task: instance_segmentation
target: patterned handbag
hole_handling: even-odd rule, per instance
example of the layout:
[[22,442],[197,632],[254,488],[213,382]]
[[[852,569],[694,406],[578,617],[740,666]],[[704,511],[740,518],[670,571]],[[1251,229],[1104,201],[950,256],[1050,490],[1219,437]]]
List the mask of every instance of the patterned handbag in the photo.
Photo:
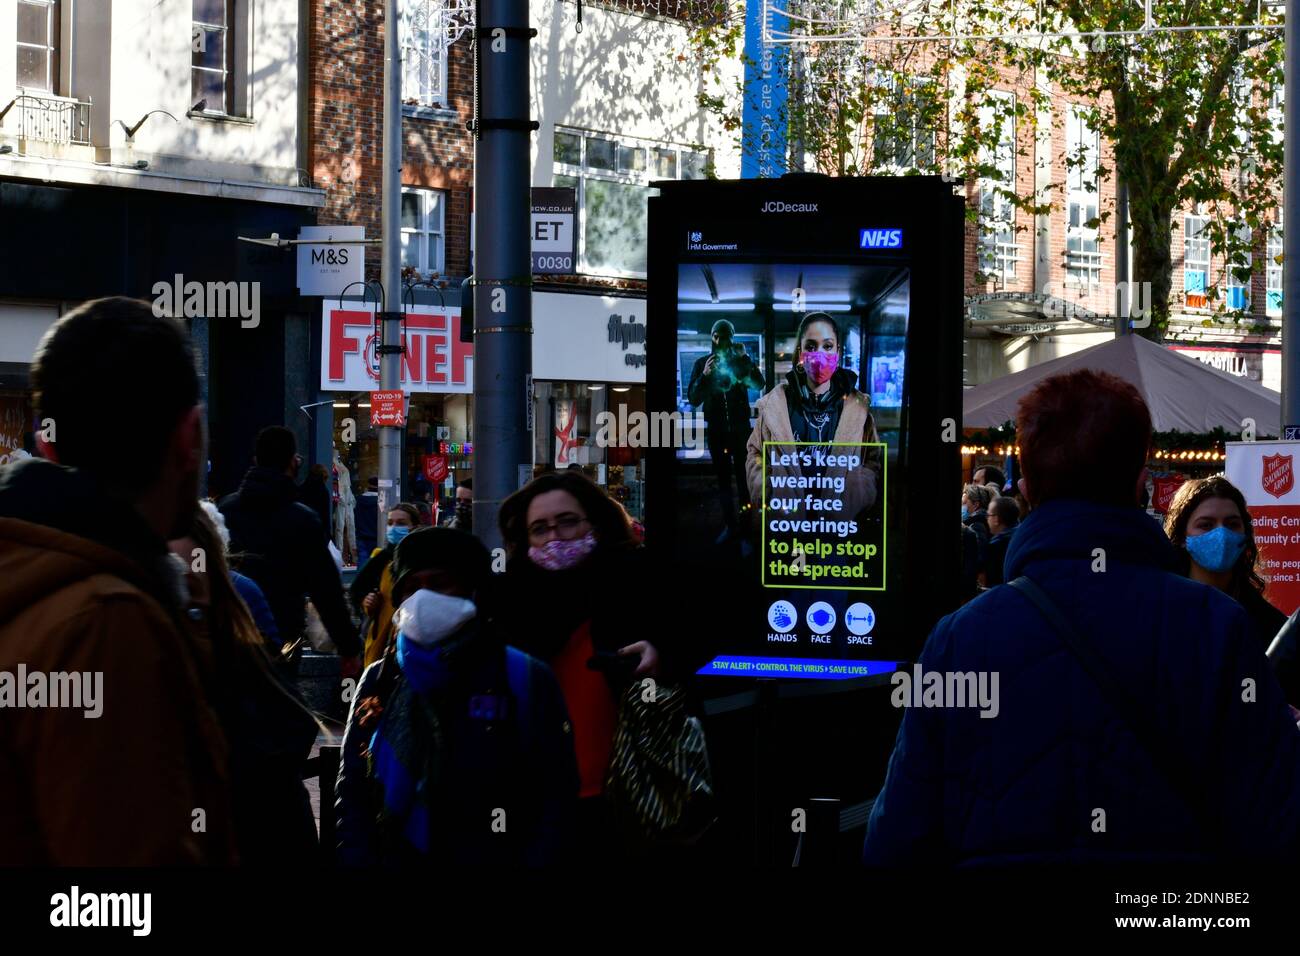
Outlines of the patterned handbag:
[[[690,844],[698,840],[716,819],[714,788],[701,721],[685,712],[686,695],[682,688],[635,680],[627,689],[620,704],[618,721],[605,788],[606,798],[623,825],[649,842]],[[646,700],[653,685],[653,700]]]

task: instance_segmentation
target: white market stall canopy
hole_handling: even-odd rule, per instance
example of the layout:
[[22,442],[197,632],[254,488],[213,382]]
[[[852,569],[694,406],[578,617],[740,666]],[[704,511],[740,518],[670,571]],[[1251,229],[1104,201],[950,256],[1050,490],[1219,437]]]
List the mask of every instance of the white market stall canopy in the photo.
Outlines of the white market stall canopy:
[[1155,431],[1209,432],[1218,427],[1230,432],[1241,432],[1244,418],[1253,419],[1260,434],[1277,434],[1280,415],[1280,394],[1257,383],[1232,375],[1172,351],[1133,333],[963,391],[963,427],[993,427],[1015,419],[1017,402],[1040,381],[1049,376],[1085,368],[1108,372],[1135,385],[1150,409]]

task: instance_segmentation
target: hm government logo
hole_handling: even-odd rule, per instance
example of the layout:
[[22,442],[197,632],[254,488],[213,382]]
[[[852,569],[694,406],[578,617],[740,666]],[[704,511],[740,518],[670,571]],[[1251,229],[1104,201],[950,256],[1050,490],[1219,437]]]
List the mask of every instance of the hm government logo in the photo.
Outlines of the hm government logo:
[[691,251],[736,251],[739,247],[738,243],[704,243],[702,231],[690,230],[688,234],[686,248]]
[[1292,490],[1294,484],[1293,455],[1262,456],[1261,488],[1273,497],[1280,498]]

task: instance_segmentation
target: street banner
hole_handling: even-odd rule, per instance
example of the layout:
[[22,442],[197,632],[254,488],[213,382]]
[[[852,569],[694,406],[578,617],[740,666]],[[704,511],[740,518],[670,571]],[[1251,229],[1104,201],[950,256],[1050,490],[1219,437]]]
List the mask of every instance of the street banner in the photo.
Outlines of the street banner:
[[448,475],[449,465],[447,455],[427,455],[422,458],[424,474],[431,484],[437,485],[442,483]]
[[1261,441],[1257,442],[1229,442],[1226,446],[1226,477],[1244,494],[1253,522],[1255,541],[1259,551],[1258,570],[1268,583],[1265,595],[1269,602],[1288,616],[1300,606],[1300,490],[1295,479],[1295,466],[1300,454],[1300,441]]
[[388,390],[370,392],[371,414],[371,425],[376,426],[405,426],[405,418],[404,395],[401,390]]

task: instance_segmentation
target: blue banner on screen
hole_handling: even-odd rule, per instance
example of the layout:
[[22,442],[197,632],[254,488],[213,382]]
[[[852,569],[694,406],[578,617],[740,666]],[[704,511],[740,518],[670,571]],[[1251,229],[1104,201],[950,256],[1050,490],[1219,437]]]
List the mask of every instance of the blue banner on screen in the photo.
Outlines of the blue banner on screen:
[[[783,47],[763,42],[762,24],[765,8],[763,0],[746,0],[745,54],[746,58],[743,109],[741,175],[745,179],[778,177],[786,172],[786,148],[785,119],[787,98],[786,71],[787,56]],[[787,18],[769,5],[766,9],[769,32],[787,29]]]
[[860,678],[882,673],[892,673],[897,667],[897,662],[800,658],[725,656],[719,656],[698,671],[699,674],[728,676],[789,677],[837,680]]

